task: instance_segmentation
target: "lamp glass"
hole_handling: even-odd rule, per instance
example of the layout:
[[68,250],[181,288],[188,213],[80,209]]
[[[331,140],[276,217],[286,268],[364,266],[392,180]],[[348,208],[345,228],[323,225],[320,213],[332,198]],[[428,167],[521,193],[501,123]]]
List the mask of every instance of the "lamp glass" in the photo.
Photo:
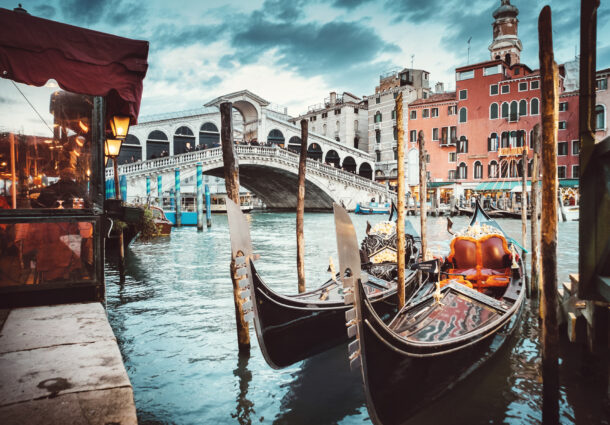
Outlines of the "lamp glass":
[[111,120],[110,124],[113,136],[118,139],[125,139],[128,132],[129,127],[130,123],[130,116],[114,115]]
[[106,139],[105,148],[105,155],[111,158],[115,158],[119,155],[122,143],[122,140],[118,139]]

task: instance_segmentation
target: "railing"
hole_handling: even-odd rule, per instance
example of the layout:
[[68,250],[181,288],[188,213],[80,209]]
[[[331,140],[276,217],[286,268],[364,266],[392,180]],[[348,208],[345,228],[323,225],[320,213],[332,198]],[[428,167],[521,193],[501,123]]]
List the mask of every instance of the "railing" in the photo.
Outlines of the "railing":
[[[136,163],[120,165],[118,169],[120,175],[130,175],[145,174],[166,169],[170,170],[176,167],[194,166],[199,162],[205,163],[222,162],[222,148],[215,148],[192,152],[161,158],[148,160]],[[311,159],[307,159],[307,172],[317,174],[327,178],[333,178],[359,186],[366,190],[387,192],[385,186],[374,182],[364,177],[345,171],[336,168],[331,165],[327,165]],[[273,147],[249,146],[236,146],[236,152],[240,160],[262,158],[266,159],[274,158],[298,169],[299,155],[284,149]],[[106,179],[111,179],[115,176],[112,168],[106,168],[105,173]]]

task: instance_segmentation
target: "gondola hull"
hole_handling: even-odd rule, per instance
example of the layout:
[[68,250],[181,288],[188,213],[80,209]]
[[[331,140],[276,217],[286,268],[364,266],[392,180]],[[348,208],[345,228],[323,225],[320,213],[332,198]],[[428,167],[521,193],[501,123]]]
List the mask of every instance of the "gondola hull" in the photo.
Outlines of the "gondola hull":
[[374,423],[386,425],[398,425],[407,422],[416,412],[440,397],[490,359],[504,344],[516,327],[521,314],[522,305],[513,315],[494,331],[461,343],[452,347],[445,347],[444,354],[433,354],[437,347],[430,346],[429,351],[415,352],[411,347],[407,347],[374,317],[369,305],[363,305],[363,324],[360,328],[359,338],[363,367],[363,380],[369,413]]
[[[255,316],[254,322],[261,349],[267,362],[274,368],[282,368],[331,348],[348,340],[345,328],[345,314],[349,307],[342,302],[317,302],[296,296],[283,296],[276,293],[266,285],[252,266],[254,294]],[[388,320],[397,313],[397,299],[396,290],[392,289],[371,298],[371,305],[382,319]],[[407,295],[411,294],[416,288],[416,275],[412,274],[406,284]]]

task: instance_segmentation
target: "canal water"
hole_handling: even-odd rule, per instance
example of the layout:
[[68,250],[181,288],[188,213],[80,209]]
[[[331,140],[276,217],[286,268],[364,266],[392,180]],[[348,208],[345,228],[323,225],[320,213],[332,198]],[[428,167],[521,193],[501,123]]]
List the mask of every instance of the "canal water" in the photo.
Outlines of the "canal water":
[[[171,237],[148,242],[134,242],[128,251],[125,283],[120,286],[116,266],[107,263],[107,310],[111,325],[117,338],[133,388],[139,421],[145,424],[369,424],[359,373],[349,371],[344,345],[282,370],[274,370],[267,366],[260,352],[253,328],[251,357],[239,357],[237,350],[232,287],[229,275],[230,246],[226,215],[214,215],[212,228],[199,233],[192,226],[173,230]],[[433,405],[420,412],[410,423],[416,424],[535,424],[541,422],[540,331],[535,306],[528,304],[521,326],[509,345],[482,368]],[[564,343],[560,354],[561,384],[561,424],[608,424],[607,374],[578,347]],[[297,291],[295,215],[290,213],[252,213],[249,217],[255,253],[262,255],[256,266],[273,290],[287,294]],[[329,256],[338,265],[333,215],[305,214],[306,274],[308,288],[313,288],[328,278]],[[578,222],[559,222],[559,282],[568,280],[568,274],[577,271]],[[428,218],[430,247],[437,252],[447,252],[449,244],[445,218]],[[367,218],[373,223],[386,218],[351,215],[360,239],[364,236]],[[520,220],[498,220],[509,234],[520,240]],[[454,227],[458,230],[467,224],[466,217],[456,217]],[[419,217],[409,217],[415,228],[419,229]]]

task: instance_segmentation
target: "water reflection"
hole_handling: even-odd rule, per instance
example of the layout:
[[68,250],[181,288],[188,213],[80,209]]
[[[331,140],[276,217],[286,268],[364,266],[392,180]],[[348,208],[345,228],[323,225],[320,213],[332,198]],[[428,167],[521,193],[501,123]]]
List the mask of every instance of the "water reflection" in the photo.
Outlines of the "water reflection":
[[240,425],[252,425],[251,415],[255,413],[254,408],[254,403],[247,398],[249,385],[252,380],[252,373],[248,368],[248,364],[250,357],[249,353],[244,354],[240,352],[238,355],[238,363],[237,368],[233,370],[233,375],[238,378],[239,392],[236,401],[237,403],[235,413],[230,414],[232,418],[236,418]]

